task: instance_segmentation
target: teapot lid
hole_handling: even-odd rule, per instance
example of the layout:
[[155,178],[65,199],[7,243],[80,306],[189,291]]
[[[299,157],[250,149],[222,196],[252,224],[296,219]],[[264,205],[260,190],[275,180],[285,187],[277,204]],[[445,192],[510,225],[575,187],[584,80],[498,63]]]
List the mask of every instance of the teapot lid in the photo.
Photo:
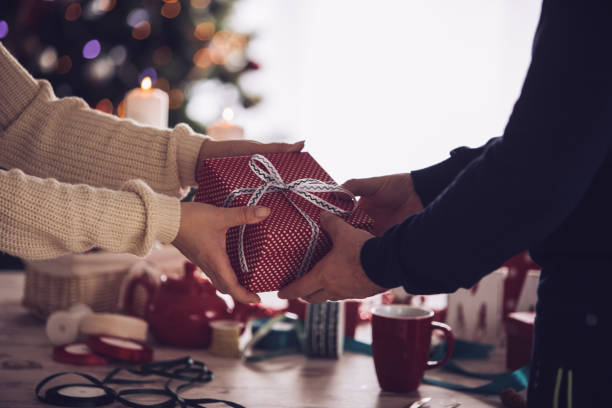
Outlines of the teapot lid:
[[210,285],[212,285],[198,270],[197,266],[190,262],[185,262],[184,267],[184,273],[182,277],[172,278],[167,277],[164,283],[164,285],[167,289],[185,292],[196,291],[200,291],[206,288]]

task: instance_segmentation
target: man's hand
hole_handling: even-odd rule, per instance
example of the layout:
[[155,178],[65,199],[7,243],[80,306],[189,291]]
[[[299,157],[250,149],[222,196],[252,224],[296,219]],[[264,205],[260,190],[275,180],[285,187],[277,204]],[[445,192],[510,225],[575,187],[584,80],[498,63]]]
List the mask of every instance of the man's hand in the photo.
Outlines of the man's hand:
[[340,218],[324,212],[321,216],[321,225],[331,238],[333,243],[333,248],[323,259],[316,264],[312,270],[298,280],[288,285],[279,291],[278,297],[288,299],[302,298],[311,303],[319,303],[329,300],[336,300],[368,297],[388,290],[377,285],[368,278],[361,265],[360,258],[361,249],[364,243],[373,236],[367,232],[350,226]]
[[259,206],[222,208],[203,203],[183,202],[181,206],[181,218],[179,232],[172,244],[194,263],[200,267],[220,292],[229,294],[237,301],[244,303],[255,303],[260,301],[259,296],[248,291],[239,284],[226,252],[226,231],[231,227],[247,224],[254,224],[262,221],[271,213],[268,208]]
[[[297,142],[292,144],[286,143],[263,143],[247,140],[235,140],[219,141],[210,139],[206,139],[202,144],[199,153],[198,168],[201,161],[208,158],[237,156],[257,154],[278,153],[298,152],[302,150],[304,146],[304,141]],[[196,174],[197,176],[197,167]]]
[[398,224],[411,215],[420,212],[423,208],[421,201],[414,187],[410,173],[383,176],[363,179],[351,179],[342,186],[357,196],[361,196],[359,203],[360,207],[370,215],[374,220],[374,227],[373,232],[378,236],[392,226]]

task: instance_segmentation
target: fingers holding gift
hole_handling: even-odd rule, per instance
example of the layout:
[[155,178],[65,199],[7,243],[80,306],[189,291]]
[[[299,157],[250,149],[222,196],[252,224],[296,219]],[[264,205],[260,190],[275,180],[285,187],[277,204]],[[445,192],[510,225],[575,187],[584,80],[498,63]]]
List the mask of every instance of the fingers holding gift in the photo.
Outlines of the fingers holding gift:
[[255,154],[278,153],[288,153],[301,151],[305,145],[304,141],[293,143],[263,143],[247,140],[234,140],[220,141],[208,139],[202,143],[198,159],[202,160],[207,158],[239,156]]
[[211,280],[216,289],[225,294],[229,294],[235,301],[243,303],[260,303],[260,297],[254,293],[250,292],[240,285],[225,253],[224,252],[220,255],[218,255],[209,259],[209,262],[205,262],[206,265],[204,269],[207,275]]
[[[282,288],[278,293],[279,298],[292,300],[290,299],[304,298],[317,292],[323,289],[324,283],[321,278],[322,268],[316,268],[316,267],[299,279]],[[317,266],[321,264],[320,262]]]
[[302,298],[309,303],[319,304],[328,301],[332,301],[343,300],[346,298],[341,295],[337,295],[324,289],[322,289],[309,296]]
[[371,177],[373,178],[355,179],[351,179],[345,182],[342,186],[343,187],[351,192],[356,196],[371,196],[377,193],[381,186],[383,182],[382,177]]
[[221,223],[220,228],[227,229],[236,226],[259,223],[260,222],[267,218],[270,213],[270,208],[259,206],[241,206],[243,207],[222,208],[218,208],[218,219]]

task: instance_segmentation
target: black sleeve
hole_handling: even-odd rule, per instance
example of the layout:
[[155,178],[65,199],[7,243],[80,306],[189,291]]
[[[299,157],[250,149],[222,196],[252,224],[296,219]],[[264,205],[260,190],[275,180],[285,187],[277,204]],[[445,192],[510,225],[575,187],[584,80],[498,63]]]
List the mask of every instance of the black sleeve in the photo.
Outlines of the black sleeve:
[[423,205],[426,206],[434,200],[454,179],[469,163],[484,152],[484,150],[493,144],[498,142],[500,138],[493,138],[483,146],[476,148],[460,147],[451,151],[449,158],[437,164],[423,169],[412,171],[411,175],[415,189]]
[[[487,148],[481,155],[472,160],[424,210],[387,231],[382,237],[368,240],[361,251],[361,262],[368,276],[376,283],[385,287],[403,285],[411,293],[430,293],[451,292],[460,287],[469,287],[512,255],[537,243],[554,231],[578,204],[609,152],[612,136],[612,2],[589,0],[544,0],[530,66],[520,95],[501,139]],[[519,202],[506,197],[523,197]]]

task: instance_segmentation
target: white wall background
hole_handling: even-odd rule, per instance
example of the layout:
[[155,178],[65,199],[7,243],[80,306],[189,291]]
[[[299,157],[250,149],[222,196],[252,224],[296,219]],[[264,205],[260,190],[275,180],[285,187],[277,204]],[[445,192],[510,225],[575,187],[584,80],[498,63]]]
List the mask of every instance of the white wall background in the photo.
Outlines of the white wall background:
[[250,47],[250,55],[261,64],[261,70],[246,75],[243,83],[247,89],[262,95],[265,101],[258,107],[237,113],[237,120],[245,127],[247,137],[263,141],[307,139],[307,149],[339,183],[351,178],[402,172],[427,166],[446,158],[452,148],[462,145],[476,146],[501,133],[520,90],[529,61],[531,45],[539,13],[541,1],[509,0],[243,0],[237,3],[233,24],[239,30],[251,30],[257,34]]

